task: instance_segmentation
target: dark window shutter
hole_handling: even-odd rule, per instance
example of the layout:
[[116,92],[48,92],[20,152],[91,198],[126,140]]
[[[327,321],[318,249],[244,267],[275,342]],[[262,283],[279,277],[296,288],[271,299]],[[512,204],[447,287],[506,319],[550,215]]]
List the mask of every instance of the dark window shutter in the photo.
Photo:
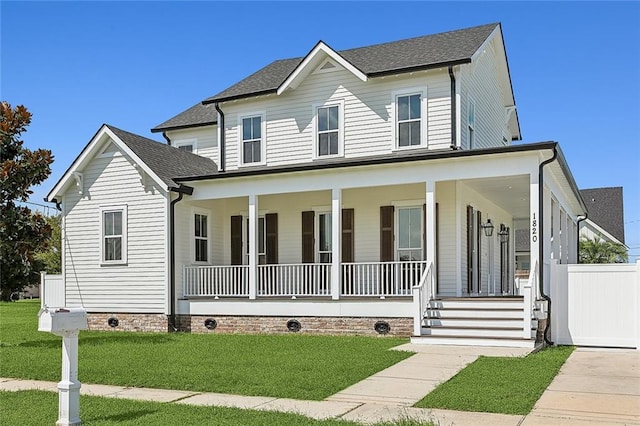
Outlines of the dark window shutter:
[[243,264],[242,241],[242,237],[243,233],[242,230],[243,220],[242,216],[231,216],[231,265],[239,265]]
[[395,260],[394,251],[394,206],[380,206],[380,260],[382,262]]
[[277,213],[269,213],[265,214],[266,248],[266,264],[278,264],[278,217]]
[[354,209],[350,208],[346,209],[342,209],[342,262],[349,263],[354,262]]
[[468,293],[472,293],[473,287],[473,267],[474,245],[474,238],[473,231],[474,227],[473,222],[473,207],[469,205],[467,207],[467,289]]
[[313,211],[302,211],[302,263],[314,263],[315,259],[314,240],[314,215],[315,215]]

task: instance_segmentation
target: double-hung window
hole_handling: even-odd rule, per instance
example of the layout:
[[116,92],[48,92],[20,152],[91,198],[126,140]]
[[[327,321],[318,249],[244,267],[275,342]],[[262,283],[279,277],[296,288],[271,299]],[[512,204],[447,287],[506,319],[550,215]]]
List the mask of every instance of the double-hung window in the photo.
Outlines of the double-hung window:
[[194,260],[197,262],[208,262],[208,217],[206,214],[194,213]]
[[341,144],[342,132],[342,113],[343,103],[338,104],[321,106],[316,108],[316,157],[340,155],[342,150]]
[[118,206],[116,207],[107,207],[101,208],[101,264],[126,264],[127,260],[127,206]]
[[264,163],[264,115],[254,115],[252,116],[246,116],[241,118],[241,139],[242,161],[243,164]]
[[319,263],[332,263],[332,215],[328,212],[318,214],[318,251],[317,249]]
[[403,147],[418,146],[422,144],[422,95],[418,93],[414,94],[400,95],[396,97],[397,146],[401,148]]
[[[264,215],[258,218],[258,264],[262,265],[266,264],[266,230],[265,228],[266,224]],[[249,264],[249,259],[250,247],[249,242],[250,238],[249,233],[249,218],[247,217],[245,221],[245,248],[246,246],[245,255],[245,264]]]
[[423,217],[422,207],[402,207],[398,209],[398,233],[397,259],[401,261],[417,261],[423,259],[422,248],[423,238],[422,225],[422,215]]

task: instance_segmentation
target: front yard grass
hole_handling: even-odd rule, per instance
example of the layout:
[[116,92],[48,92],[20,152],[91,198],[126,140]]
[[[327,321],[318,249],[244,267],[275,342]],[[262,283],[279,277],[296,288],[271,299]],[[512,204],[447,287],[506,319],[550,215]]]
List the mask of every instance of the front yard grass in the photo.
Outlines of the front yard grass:
[[[240,335],[165,333],[94,332],[82,331],[79,340],[79,380],[83,382],[138,387],[144,387],[316,400],[321,400],[365,378],[410,356],[410,352],[388,351],[391,347],[406,343],[406,339],[391,338],[314,336],[301,334],[273,335]],[[38,301],[21,301],[13,303],[0,303],[0,376],[17,378],[60,381],[61,349],[61,338],[47,333],[37,331]]]
[[575,347],[564,346],[548,348],[521,358],[497,357],[481,357],[447,381],[443,383],[414,406],[423,408],[438,408],[455,410],[527,415],[544,391],[549,385]]

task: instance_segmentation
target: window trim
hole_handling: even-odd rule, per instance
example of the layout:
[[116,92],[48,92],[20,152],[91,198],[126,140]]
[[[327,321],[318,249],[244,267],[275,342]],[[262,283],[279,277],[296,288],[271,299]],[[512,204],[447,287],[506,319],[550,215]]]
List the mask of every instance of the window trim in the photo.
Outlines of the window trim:
[[[245,113],[238,114],[237,128],[238,148],[238,167],[249,167],[262,165],[266,165],[266,111],[254,111]],[[243,120],[249,118],[253,118],[256,117],[261,117],[261,128],[260,149],[261,161],[245,163],[244,160],[244,151],[243,128]]]
[[192,145],[192,149],[190,152],[194,154],[198,154],[198,148],[197,144],[198,140],[195,138],[191,139],[183,139],[176,141],[172,141],[172,146],[178,149],[183,146],[190,145]]
[[[249,252],[249,218],[248,213],[242,215],[243,221],[242,234],[243,265],[248,265],[250,253]],[[266,250],[267,246],[267,242],[266,217],[267,212],[260,211],[258,217],[258,228],[260,227],[260,220],[262,220],[263,226],[263,244],[264,252],[262,253],[258,250],[258,255],[257,259],[258,261],[258,265],[266,265],[267,254]],[[265,261],[264,263],[260,263],[260,256],[264,256]],[[261,231],[258,230],[258,236]],[[259,248],[259,242],[258,245]]]
[[[199,265],[212,265],[211,228],[211,213],[208,209],[192,208],[190,214],[190,253],[191,253],[190,257],[192,264]],[[195,240],[196,242],[195,229],[195,215],[207,216],[207,235],[206,239],[207,243],[207,261],[197,261],[196,257]]]
[[[99,245],[100,255],[100,266],[121,265],[127,265],[128,261],[128,232],[127,228],[128,216],[128,205],[115,205],[113,206],[99,206],[99,212],[100,216],[99,220],[100,228],[100,241]],[[122,212],[122,232],[121,239],[122,237],[121,250],[121,259],[117,260],[106,260],[104,251],[105,247],[105,243],[104,214],[113,212]]]
[[[334,99],[321,104],[320,103],[312,105],[313,110],[312,120],[313,144],[313,160],[321,160],[327,158],[331,158],[344,157],[344,117],[345,113],[344,108],[344,99]],[[318,147],[319,142],[318,123],[318,110],[321,108],[328,108],[334,106],[338,106],[338,154],[320,155]]]
[[[428,147],[428,101],[427,97],[428,89],[426,86],[421,86],[402,89],[391,93],[391,110],[392,134],[391,143],[392,151],[408,150]],[[420,144],[400,147],[398,142],[398,126],[397,111],[398,97],[415,95],[417,94],[421,96],[421,115],[420,119],[421,123],[420,140]]]

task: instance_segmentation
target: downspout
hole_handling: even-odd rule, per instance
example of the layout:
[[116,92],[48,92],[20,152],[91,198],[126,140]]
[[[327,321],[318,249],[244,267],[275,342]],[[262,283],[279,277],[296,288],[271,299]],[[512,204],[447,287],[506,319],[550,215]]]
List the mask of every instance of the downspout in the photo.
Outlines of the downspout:
[[220,116],[218,122],[218,126],[220,137],[219,136],[220,154],[220,164],[219,171],[224,172],[225,170],[225,157],[226,151],[225,153],[226,148],[225,143],[225,117],[223,112],[220,108],[217,102],[214,105],[216,110]]
[[179,187],[170,189],[170,193],[174,192],[178,193],[178,197],[170,202],[170,289],[169,293],[170,301],[169,326],[169,331],[177,331],[176,323],[175,304],[175,283],[175,230],[175,205],[182,200],[185,194],[190,195],[193,193],[193,188],[182,184]]
[[[552,346],[553,342],[548,337],[548,333],[550,329],[551,319],[551,298],[544,293],[544,238],[540,238],[538,256],[540,261],[539,264],[540,269],[539,280],[539,289],[541,298],[547,301],[548,307],[548,313],[546,326],[543,334],[544,340],[548,345]],[[552,157],[542,162],[539,166],[538,180],[539,190],[538,198],[539,220],[540,230],[544,231],[544,209],[543,205],[544,197],[544,190],[543,167],[556,160],[558,152],[557,151],[557,145],[554,145]]]
[[588,212],[585,211],[584,216],[579,217],[576,223],[576,234],[577,232],[576,238],[577,236],[576,243],[576,263],[580,263],[580,244],[579,246],[580,240],[580,223],[588,218]]
[[169,137],[168,136],[166,131],[163,131],[162,134],[163,138],[166,140],[168,145],[171,145],[171,141]]
[[457,108],[456,91],[456,81],[455,76],[453,70],[453,66],[449,66],[448,70],[450,78],[451,113],[451,143],[450,148],[454,150],[458,148],[457,145],[456,134],[457,136],[457,119],[456,112]]
[[61,202],[60,202],[55,198],[50,201],[45,197],[44,200],[46,202],[50,202],[55,203],[56,209],[56,210],[61,211],[62,211],[61,204]]

